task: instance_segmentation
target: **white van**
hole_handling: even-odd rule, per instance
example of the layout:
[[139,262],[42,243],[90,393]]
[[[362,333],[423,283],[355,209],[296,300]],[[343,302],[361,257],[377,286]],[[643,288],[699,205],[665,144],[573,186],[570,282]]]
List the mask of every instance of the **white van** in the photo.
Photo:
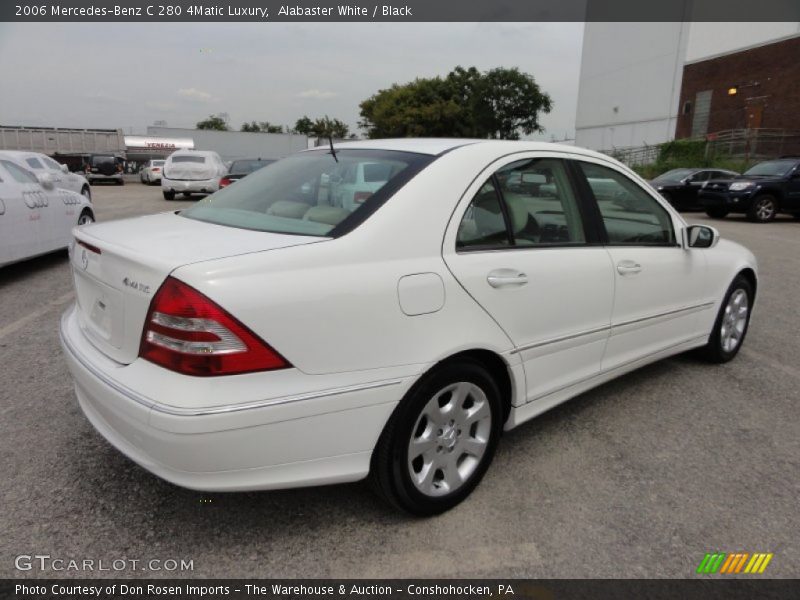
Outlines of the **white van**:
[[226,173],[226,168],[218,153],[210,151],[178,150],[167,158],[162,170],[161,186],[164,199],[172,201],[177,193],[182,193],[185,197],[189,197],[193,194],[209,194],[219,190],[219,180]]

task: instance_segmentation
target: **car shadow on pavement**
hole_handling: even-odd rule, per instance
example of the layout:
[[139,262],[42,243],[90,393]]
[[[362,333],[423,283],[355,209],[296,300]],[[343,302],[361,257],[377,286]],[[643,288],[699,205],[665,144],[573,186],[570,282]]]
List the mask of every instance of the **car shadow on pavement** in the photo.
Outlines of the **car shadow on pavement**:
[[68,251],[64,249],[44,255],[8,265],[0,268],[0,287],[7,285],[11,285],[50,269],[63,267],[68,264]]

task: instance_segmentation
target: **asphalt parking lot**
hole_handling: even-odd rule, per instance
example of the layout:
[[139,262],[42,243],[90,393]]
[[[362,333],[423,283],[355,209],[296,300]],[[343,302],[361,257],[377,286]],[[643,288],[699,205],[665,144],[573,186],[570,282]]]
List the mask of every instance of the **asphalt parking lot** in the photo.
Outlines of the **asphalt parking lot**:
[[[74,298],[66,252],[0,269],[0,356],[2,365],[0,451],[3,477],[0,548],[0,577],[88,576],[313,577],[691,577],[706,551],[774,552],[767,574],[773,577],[796,577],[800,570],[800,417],[800,315],[800,222],[784,217],[769,225],[755,225],[736,215],[713,223],[727,237],[747,245],[758,257],[761,278],[755,314],[742,352],[732,363],[714,367],[684,355],[654,364],[589,392],[505,435],[486,479],[465,503],[438,518],[420,520],[396,514],[375,498],[365,483],[265,493],[205,494],[185,490],[159,480],[121,455],[95,432],[79,411],[58,342],[58,318]],[[46,554],[67,560],[192,559],[194,571],[50,572],[15,570],[14,559],[19,554]],[[94,186],[94,204],[99,221],[181,208],[187,201],[164,202],[159,189],[134,182],[122,187]],[[710,222],[704,215],[691,214],[691,222]]]

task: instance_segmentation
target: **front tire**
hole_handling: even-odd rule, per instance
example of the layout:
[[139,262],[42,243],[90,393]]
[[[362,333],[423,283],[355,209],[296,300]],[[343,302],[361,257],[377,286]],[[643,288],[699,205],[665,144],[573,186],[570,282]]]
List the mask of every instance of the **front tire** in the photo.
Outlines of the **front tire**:
[[723,208],[716,207],[712,208],[707,208],[705,211],[708,216],[715,219],[720,219],[725,218],[729,213],[728,209]]
[[751,310],[753,304],[754,294],[753,286],[747,278],[740,274],[734,280],[726,293],[712,331],[707,344],[699,352],[702,357],[711,362],[718,363],[724,363],[733,359],[739,351],[744,341],[749,325]]
[[762,195],[754,198],[751,208],[747,211],[747,216],[750,221],[761,223],[765,223],[773,221],[778,211],[778,205],[777,200],[774,196],[768,195]]
[[88,210],[84,210],[81,214],[76,225],[80,226],[90,224],[95,222],[93,214]]
[[370,477],[376,490],[383,498],[396,507],[415,515],[424,516],[439,514],[455,506],[467,497],[478,484],[491,463],[502,430],[504,413],[499,388],[489,372],[479,363],[469,360],[443,364],[427,375],[411,389],[400,403],[384,429],[373,454]]

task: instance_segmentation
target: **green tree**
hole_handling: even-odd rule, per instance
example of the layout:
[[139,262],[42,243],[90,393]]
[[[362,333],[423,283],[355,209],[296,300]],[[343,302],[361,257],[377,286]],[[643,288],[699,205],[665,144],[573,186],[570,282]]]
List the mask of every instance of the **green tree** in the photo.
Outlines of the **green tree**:
[[319,137],[324,138],[331,137],[339,139],[347,138],[350,134],[348,125],[339,119],[332,119],[327,116],[313,120],[307,116],[298,119],[294,127],[295,132],[313,137]]
[[229,130],[228,126],[224,119],[219,116],[215,115],[210,115],[207,119],[200,121],[196,123],[196,129],[214,130],[225,131]]
[[297,120],[294,127],[294,131],[297,133],[306,135],[310,136],[313,135],[313,131],[314,123],[308,116],[304,116]]
[[240,128],[242,132],[252,132],[275,133],[284,133],[284,127],[280,125],[274,125],[267,121],[257,122],[253,120],[250,123],[244,122]]
[[482,73],[474,67],[466,69],[458,66],[444,78],[439,77],[415,80],[405,84],[395,84],[391,87],[380,91],[360,104],[362,120],[358,123],[371,138],[428,136],[435,137],[464,137],[518,139],[521,133],[527,134],[544,131],[538,120],[539,113],[549,113],[552,108],[552,99],[538,87],[533,77],[514,68],[498,68]]

